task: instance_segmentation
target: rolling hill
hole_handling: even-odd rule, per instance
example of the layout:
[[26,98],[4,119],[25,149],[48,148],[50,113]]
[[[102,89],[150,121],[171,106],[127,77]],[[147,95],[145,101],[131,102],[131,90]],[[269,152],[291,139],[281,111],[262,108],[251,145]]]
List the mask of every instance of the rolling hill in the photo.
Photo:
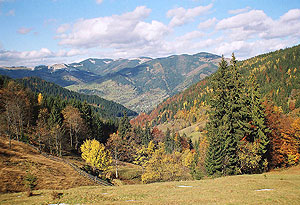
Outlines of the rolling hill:
[[9,140],[1,136],[0,139],[0,151],[1,155],[0,162],[0,192],[16,192],[25,191],[25,187],[23,182],[26,175],[26,171],[30,171],[30,173],[36,176],[38,180],[38,183],[36,189],[65,189],[87,185],[94,185],[96,184],[88,180],[80,175],[69,166],[62,162],[52,160],[40,154],[39,152],[28,145],[18,141],[12,140],[12,147],[13,148],[9,149]]

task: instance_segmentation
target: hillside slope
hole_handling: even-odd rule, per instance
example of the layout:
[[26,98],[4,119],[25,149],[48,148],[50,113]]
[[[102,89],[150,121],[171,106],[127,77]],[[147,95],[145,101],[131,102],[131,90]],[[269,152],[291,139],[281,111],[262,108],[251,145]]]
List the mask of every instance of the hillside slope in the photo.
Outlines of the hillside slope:
[[[252,72],[256,76],[257,80],[260,85],[262,97],[271,99],[271,100],[286,113],[291,112],[296,109],[300,108],[300,45],[298,45],[293,47],[261,55],[242,61],[238,62],[238,66],[245,80]],[[142,113],[131,122],[136,125],[144,125],[148,122],[152,125],[158,125],[178,119],[182,119],[186,121],[186,124],[193,124],[198,123],[206,119],[205,112],[208,108],[206,106],[207,94],[211,91],[209,87],[209,77],[207,77],[182,92],[167,99],[156,107],[150,114]]]
[[82,186],[91,185],[95,185],[94,183],[81,176],[68,165],[67,165],[62,162],[54,161],[45,157],[38,152],[30,146],[21,142],[16,141],[12,140],[12,149],[9,149],[9,140],[3,137],[0,137],[0,156],[1,154],[0,163],[0,192],[14,192],[25,191],[25,187],[23,183],[26,175],[26,171],[30,171],[34,175],[37,177],[37,184],[36,189],[65,189]]
[[129,108],[139,112],[147,112],[154,108],[158,104],[168,97],[185,89],[189,86],[210,75],[216,71],[220,56],[203,52],[193,55],[175,55],[163,58],[152,59],[133,67],[128,67],[113,73],[108,74],[92,82],[75,84],[67,87],[69,89],[89,94],[95,94],[122,104]]
[[63,99],[69,99],[67,100],[73,99],[78,100],[82,102],[86,101],[87,103],[92,105],[95,107],[95,111],[103,117],[118,117],[122,116],[125,111],[128,116],[133,116],[137,115],[137,113],[127,108],[122,105],[112,101],[104,99],[98,96],[92,95],[88,95],[71,91],[56,84],[34,77],[30,77],[28,78],[18,79],[17,81],[24,85],[26,87],[30,88],[33,92],[37,93],[41,93],[44,95],[59,96]]

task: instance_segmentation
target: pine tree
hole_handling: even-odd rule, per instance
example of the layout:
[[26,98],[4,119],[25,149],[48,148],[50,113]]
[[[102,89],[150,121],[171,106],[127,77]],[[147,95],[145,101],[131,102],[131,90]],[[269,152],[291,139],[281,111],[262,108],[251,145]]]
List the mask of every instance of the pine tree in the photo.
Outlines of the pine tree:
[[222,133],[218,131],[222,125],[222,119],[225,114],[225,109],[224,111],[225,103],[225,79],[228,66],[227,62],[225,60],[223,56],[219,66],[218,71],[213,75],[210,83],[214,94],[210,95],[209,102],[211,109],[209,113],[209,120],[206,126],[207,133],[209,142],[209,146],[207,151],[205,163],[206,170],[209,175],[221,174],[223,169],[223,158],[224,156],[223,139]]
[[211,107],[209,119],[207,126],[209,144],[206,162],[206,168],[209,175],[216,174],[231,175],[237,173],[237,145],[239,140],[241,140],[247,131],[247,120],[243,94],[243,84],[241,80],[241,76],[237,69],[235,58],[233,54],[230,67],[223,57],[219,65],[219,69],[212,78],[211,82],[211,86],[214,91],[210,97],[209,103]]
[[223,155],[224,149],[222,143],[222,141],[217,137],[211,137],[210,140],[208,150],[206,156],[205,165],[206,171],[208,175],[213,175],[218,176],[222,174],[223,170]]
[[150,127],[147,123],[146,126],[142,136],[142,144],[146,146],[148,146],[149,143],[152,139],[153,138],[151,134],[151,132]]
[[61,125],[63,121],[60,107],[59,106],[57,101],[55,100],[51,109],[51,110],[50,114],[49,119],[48,121],[50,126],[55,126],[53,125],[57,124]]
[[127,113],[125,112],[123,117],[120,119],[119,124],[118,130],[118,134],[122,139],[126,139],[130,137],[131,136],[128,136],[131,130],[131,125],[128,118]]
[[84,119],[85,123],[86,127],[87,125],[88,130],[87,134],[89,138],[93,136],[95,137],[97,134],[97,132],[96,125],[94,125],[93,120],[92,112],[91,108],[87,103],[85,100],[81,107],[80,111],[83,119]]
[[164,145],[165,145],[164,147],[166,152],[168,153],[172,153],[174,149],[174,141],[171,136],[171,132],[170,132],[169,128],[168,128],[165,135],[164,140]]
[[259,144],[258,154],[262,157],[259,163],[260,165],[260,172],[264,171],[266,167],[266,163],[267,159],[269,143],[268,135],[270,132],[266,125],[266,121],[264,112],[264,108],[262,106],[261,96],[260,93],[259,86],[256,82],[254,74],[251,74],[247,82],[247,88],[248,100],[250,105],[249,108],[251,118],[250,120],[250,124],[251,126],[249,135],[247,136],[247,140],[251,142],[253,142],[257,141]]
[[244,94],[243,90],[244,86],[241,80],[241,75],[237,69],[235,57],[233,53],[231,61],[231,64],[226,71],[225,86],[225,114],[222,120],[224,125],[219,128],[223,129],[222,133],[224,133],[224,143],[223,174],[230,175],[237,174],[237,164],[238,160],[237,153],[237,149],[238,141],[243,138],[247,129],[247,114],[244,101]]

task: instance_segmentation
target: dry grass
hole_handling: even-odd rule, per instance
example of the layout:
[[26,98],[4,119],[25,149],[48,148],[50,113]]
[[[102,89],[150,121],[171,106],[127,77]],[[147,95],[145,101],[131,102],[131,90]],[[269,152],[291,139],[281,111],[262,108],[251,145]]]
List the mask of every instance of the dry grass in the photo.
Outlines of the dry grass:
[[35,176],[37,177],[37,184],[36,189],[64,189],[81,186],[88,185],[95,185],[94,183],[87,180],[83,177],[78,174],[69,166],[61,162],[54,161],[47,158],[39,154],[36,150],[29,146],[21,142],[16,141],[12,140],[12,149],[9,149],[8,139],[1,137],[0,138],[0,192],[12,192],[25,191],[25,187],[23,183],[26,172],[28,169]]
[[[281,171],[273,171],[265,174],[236,176],[227,177],[197,181],[170,182],[149,184],[145,185],[128,185],[113,187],[97,187],[95,186],[74,188],[67,190],[60,191],[62,196],[58,199],[53,199],[49,190],[44,190],[34,191],[34,196],[27,198],[24,193],[4,194],[0,196],[0,204],[18,204],[22,203],[29,204],[42,204],[57,203],[80,204],[172,204],[299,204],[300,198],[300,166]],[[178,187],[183,185],[188,187]],[[272,189],[270,190],[262,190],[264,189]]]
[[[13,191],[25,191],[22,181],[26,170],[30,169],[32,174],[38,177],[38,190],[34,190],[32,196],[27,198],[27,192],[0,194],[0,204],[44,204],[57,203],[80,204],[185,204],[299,204],[300,198],[300,166],[279,170],[274,170],[268,173],[257,175],[249,175],[225,177],[214,179],[208,179],[197,181],[188,181],[174,182],[156,183],[144,185],[124,185],[112,187],[90,186],[80,186],[90,184],[70,168],[62,163],[50,160],[42,156],[29,146],[19,142],[13,141],[12,151],[8,149],[8,143],[6,139],[0,138],[0,152],[1,156],[0,165],[0,184],[1,190],[6,192]],[[123,174],[130,175],[134,170],[138,170],[135,165],[121,164],[120,167],[125,170]],[[66,190],[55,191],[57,188]],[[181,184],[188,187],[179,187]]]

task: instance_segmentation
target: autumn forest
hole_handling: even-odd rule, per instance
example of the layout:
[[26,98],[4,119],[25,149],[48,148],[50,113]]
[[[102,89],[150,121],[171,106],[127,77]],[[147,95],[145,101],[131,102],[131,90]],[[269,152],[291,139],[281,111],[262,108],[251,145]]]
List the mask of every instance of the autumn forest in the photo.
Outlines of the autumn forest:
[[[77,94],[64,90],[55,85],[48,86],[47,82],[37,78],[26,78],[17,80],[4,76],[0,77],[0,128],[1,136],[5,137],[10,141],[15,140],[30,144],[37,148],[39,152],[63,158],[67,156],[80,156],[86,164],[80,168],[110,183],[119,178],[120,164],[124,162],[137,165],[142,169],[141,173],[136,176],[140,182],[145,183],[199,179],[207,177],[263,173],[275,168],[290,167],[298,164],[300,159],[300,85],[299,64],[300,46],[296,46],[237,62],[233,53],[231,60],[222,58],[215,73],[185,90],[165,100],[149,113],[140,113],[137,117],[135,112],[118,105],[92,97],[79,98]],[[184,131],[191,126],[198,135],[192,135]]]

